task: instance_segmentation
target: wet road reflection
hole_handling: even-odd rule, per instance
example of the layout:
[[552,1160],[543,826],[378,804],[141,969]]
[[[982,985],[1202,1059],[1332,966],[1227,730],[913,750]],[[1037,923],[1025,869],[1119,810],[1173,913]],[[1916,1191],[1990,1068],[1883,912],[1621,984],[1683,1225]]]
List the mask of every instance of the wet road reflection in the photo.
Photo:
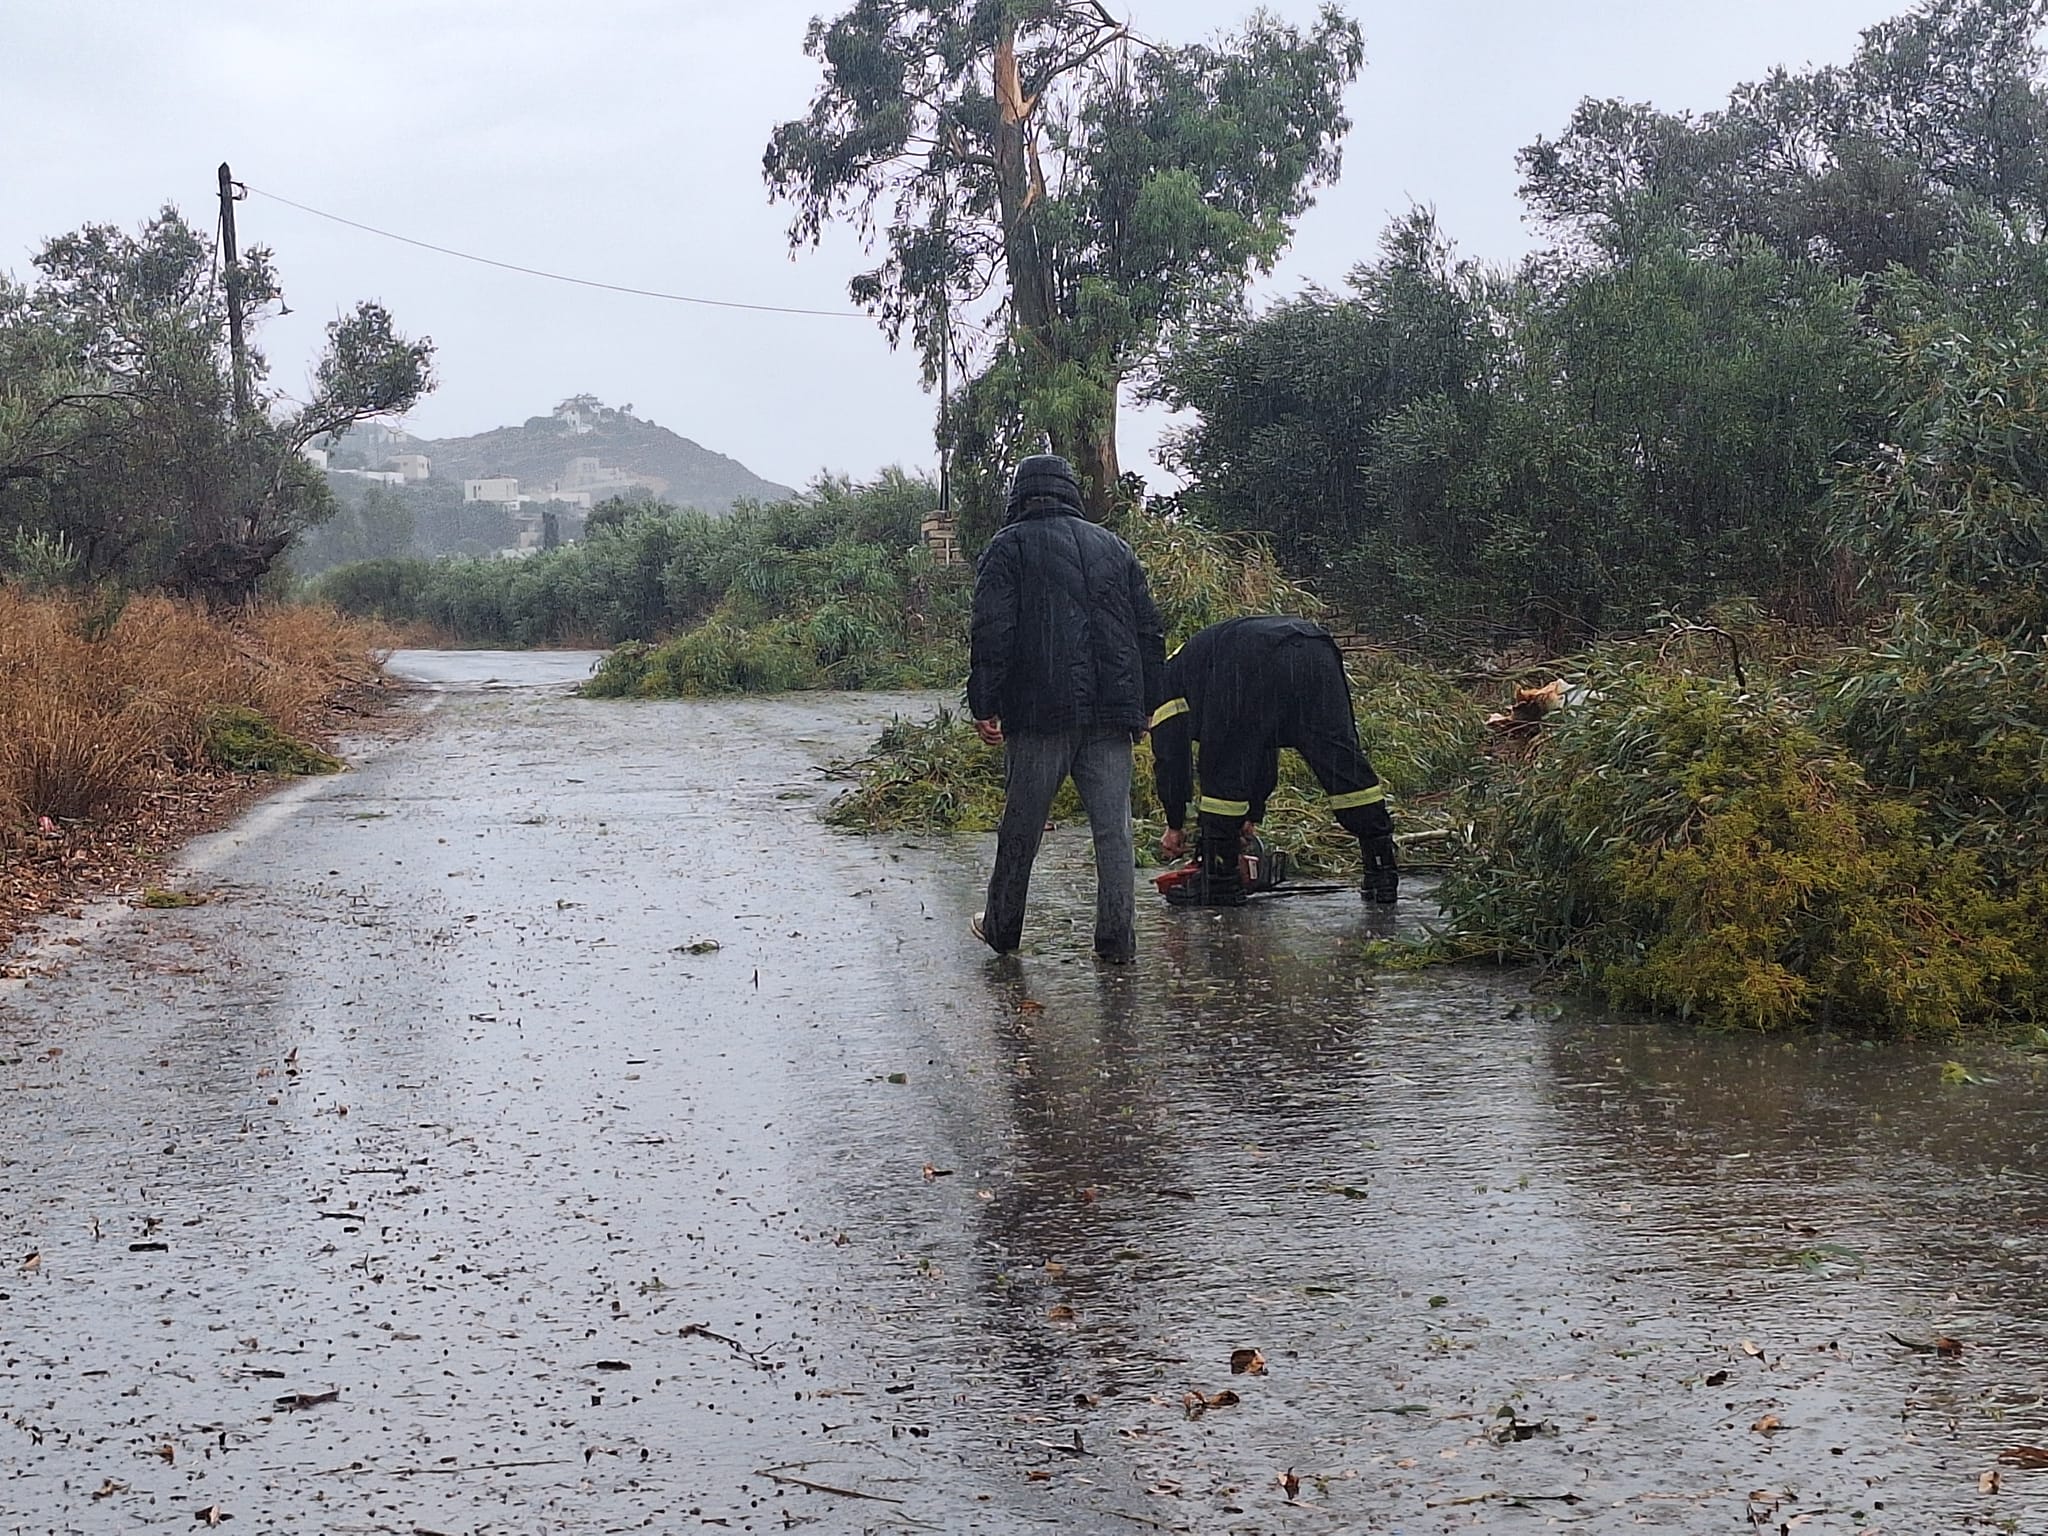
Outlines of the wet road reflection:
[[[135,916],[0,1009],[0,1531],[185,1528],[216,1507],[244,1530],[514,1532],[657,1530],[1445,1531],[1578,1523],[1591,1529],[1885,1531],[2039,1528],[2041,1499],[2020,1469],[1979,1491],[2001,1448],[2048,1441],[2038,1382],[2043,1307],[2040,1084],[2024,1061],[1944,1084],[1939,1053],[1717,1039],[1558,1011],[1511,974],[1375,974],[1356,959],[1374,917],[1348,896],[1221,914],[1141,904],[1140,964],[1103,970],[1087,954],[1086,832],[1051,838],[1022,959],[995,962],[964,933],[988,853],[976,840],[843,838],[817,825],[818,764],[869,735],[892,701],[854,698],[603,705],[520,688],[519,658],[423,663],[451,683],[425,726],[283,816],[198,851],[210,905]],[[1233,1377],[1232,1351],[1256,1348],[1268,1370]]]

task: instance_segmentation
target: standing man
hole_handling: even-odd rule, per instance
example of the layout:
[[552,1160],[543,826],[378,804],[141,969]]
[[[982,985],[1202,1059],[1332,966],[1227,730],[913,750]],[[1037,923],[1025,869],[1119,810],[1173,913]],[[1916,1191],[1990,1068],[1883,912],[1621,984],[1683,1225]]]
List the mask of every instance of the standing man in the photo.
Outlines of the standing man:
[[1322,787],[1339,824],[1360,839],[1363,864],[1362,895],[1375,904],[1393,904],[1398,894],[1398,866],[1384,790],[1358,739],[1349,686],[1337,646],[1326,629],[1301,617],[1267,616],[1233,619],[1205,628],[1187,641],[1167,664],[1165,699],[1151,718],[1156,785],[1168,828],[1161,852],[1175,858],[1186,850],[1185,809],[1194,787],[1191,744],[1200,742],[1197,852],[1201,862],[1198,899],[1204,904],[1235,905],[1244,902],[1238,859],[1242,837],[1255,827],[1277,782],[1278,750],[1290,746],[1302,756]]
[[1020,943],[1030,876],[1049,808],[1062,782],[1071,776],[1091,822],[1097,877],[1095,953],[1120,964],[1134,958],[1134,868],[1130,799],[1132,746],[1145,732],[1148,708],[1162,682],[1164,630],[1142,568],[1128,545],[1111,531],[1085,520],[1079,483],[1068,461],[1053,454],[1025,458],[1014,470],[1004,525],[980,556],[973,599],[969,704],[983,742],[1005,747],[1005,804],[985,909],[972,920],[972,932],[998,954],[1012,953]]

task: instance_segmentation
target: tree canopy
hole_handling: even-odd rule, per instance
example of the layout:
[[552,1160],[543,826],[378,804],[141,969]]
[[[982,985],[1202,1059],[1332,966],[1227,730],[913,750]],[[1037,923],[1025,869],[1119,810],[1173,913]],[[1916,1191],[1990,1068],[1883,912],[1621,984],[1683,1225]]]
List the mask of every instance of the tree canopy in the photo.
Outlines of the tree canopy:
[[1118,389],[1166,334],[1276,260],[1316,187],[1336,177],[1347,121],[1342,96],[1364,60],[1358,27],[1333,5],[1304,30],[1259,11],[1239,31],[1205,43],[1170,45],[1137,36],[1096,0],[860,0],[834,21],[814,21],[805,45],[825,70],[808,115],[777,127],[763,159],[771,195],[793,204],[792,244],[815,244],[828,222],[844,218],[882,247],[881,263],[851,280],[851,296],[876,314],[895,341],[908,332],[932,381],[954,365],[982,379],[981,417],[998,421],[991,452],[1042,439],[1077,463],[1097,509],[1107,506],[1120,475],[1114,439]]
[[[0,279],[0,563],[31,547],[77,578],[164,587],[224,603],[245,599],[294,539],[334,509],[323,478],[300,449],[365,418],[404,410],[431,386],[432,343],[400,337],[383,305],[365,302],[330,323],[305,403],[288,405],[264,384],[269,370],[260,348],[248,348],[248,368],[260,404],[246,414],[235,409],[225,290],[212,242],[168,207],[134,233],[98,223],[49,240],[33,259],[34,280]],[[260,245],[242,253],[235,275],[251,315],[281,297],[271,253]]]
[[1895,264],[1923,273],[1961,234],[1972,211],[2037,220],[2048,192],[2048,92],[2042,88],[2039,36],[2048,15],[2048,0],[1931,0],[1867,31],[1849,64],[1796,72],[1781,68],[1732,92],[1725,108],[1695,116],[1613,99],[1586,100],[1556,139],[1541,138],[1520,153],[1524,198],[1560,234],[1624,241],[1632,223],[1672,220],[1724,246],[1749,237],[1847,274],[1876,274]]

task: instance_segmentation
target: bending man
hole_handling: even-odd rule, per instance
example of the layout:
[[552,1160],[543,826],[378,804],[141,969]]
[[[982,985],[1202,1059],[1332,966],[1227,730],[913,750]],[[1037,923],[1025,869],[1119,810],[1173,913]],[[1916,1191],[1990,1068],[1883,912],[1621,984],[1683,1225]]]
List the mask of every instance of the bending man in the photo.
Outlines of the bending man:
[[1279,748],[1291,747],[1301,755],[1322,787],[1339,823],[1360,839],[1364,871],[1362,893],[1368,901],[1391,905],[1398,896],[1398,868],[1384,791],[1358,739],[1349,686],[1335,642],[1326,630],[1305,618],[1275,616],[1232,619],[1199,631],[1168,661],[1165,700],[1151,717],[1155,780],[1169,830],[1161,848],[1171,858],[1186,851],[1185,811],[1194,789],[1193,743],[1200,742],[1197,852],[1202,861],[1204,899],[1213,904],[1237,904],[1244,899],[1237,859],[1243,835],[1260,821],[1277,782]]
[[1164,630],[1137,557],[1117,534],[1084,519],[1079,483],[1065,458],[1044,454],[1023,459],[1013,475],[1005,523],[980,556],[973,598],[969,703],[982,741],[1005,748],[1005,803],[985,909],[972,920],[973,934],[1001,955],[1020,944],[1030,875],[1048,810],[1063,780],[1072,777],[1093,831],[1097,884],[1094,949],[1101,958],[1120,963],[1134,958],[1135,867],[1130,806],[1133,743],[1144,734],[1147,706],[1161,687]]

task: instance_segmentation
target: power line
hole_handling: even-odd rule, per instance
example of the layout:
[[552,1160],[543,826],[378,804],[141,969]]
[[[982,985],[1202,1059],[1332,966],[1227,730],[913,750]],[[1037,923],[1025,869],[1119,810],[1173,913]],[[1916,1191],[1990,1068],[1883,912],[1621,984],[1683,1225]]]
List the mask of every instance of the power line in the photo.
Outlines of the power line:
[[853,310],[830,311],[715,299],[645,289],[598,281],[521,265],[438,245],[349,219],[243,183],[246,191],[323,219],[364,232],[443,255],[525,275],[616,293],[695,305],[747,311],[817,317],[858,319],[866,318]]

